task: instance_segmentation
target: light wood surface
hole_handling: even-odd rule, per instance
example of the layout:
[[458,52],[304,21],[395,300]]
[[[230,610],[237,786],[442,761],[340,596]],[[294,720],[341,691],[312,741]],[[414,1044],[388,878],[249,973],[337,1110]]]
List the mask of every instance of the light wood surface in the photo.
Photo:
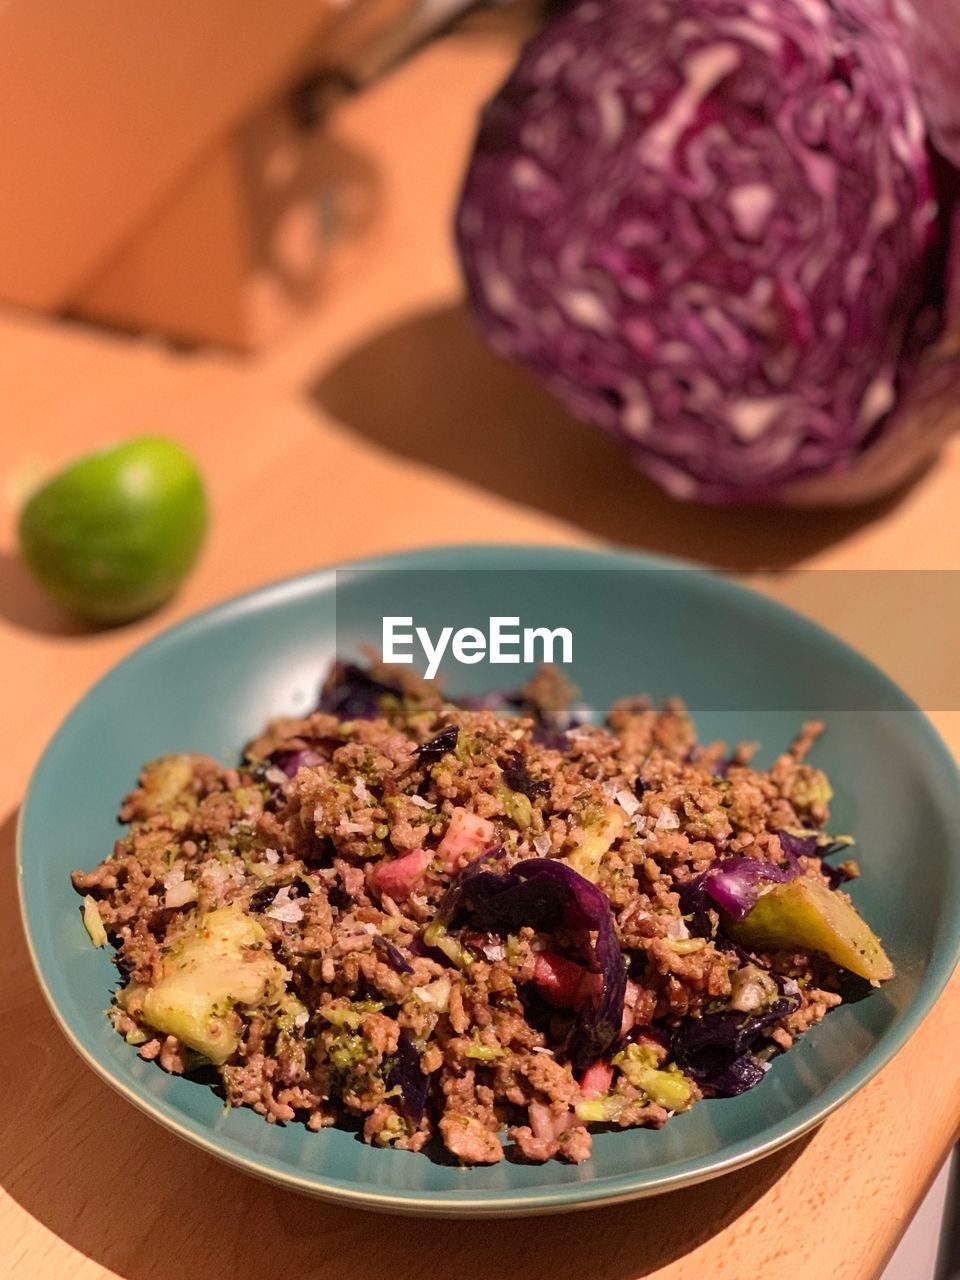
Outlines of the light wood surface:
[[[449,40],[345,111],[335,126],[340,143],[377,164],[385,211],[361,252],[342,262],[322,308],[267,357],[249,365],[223,356],[175,354],[142,342],[12,316],[0,319],[0,659],[5,752],[0,781],[0,930],[5,952],[0,1018],[0,1272],[14,1280],[179,1279],[185,1275],[241,1280],[291,1276],[338,1280],[522,1277],[526,1280],[705,1280],[869,1279],[877,1274],[955,1136],[960,1115],[960,983],[957,979],[901,1057],[815,1133],[766,1161],[707,1185],[634,1205],[546,1220],[425,1225],[334,1208],[253,1182],[188,1147],[128,1107],[79,1063],[57,1030],[32,979],[16,915],[12,868],[15,816],[31,767],[65,712],[98,676],[145,637],[205,604],[282,575],[384,549],[475,539],[565,542],[609,539],[736,567],[956,569],[960,531],[957,447],[905,495],[865,511],[840,515],[709,511],[676,507],[624,468],[615,450],[566,418],[523,378],[499,367],[472,337],[464,317],[446,228],[476,106],[504,72],[508,50],[493,33],[467,41]],[[18,495],[36,471],[121,434],[163,429],[195,451],[210,485],[214,522],[202,562],[175,602],[148,621],[112,632],[90,633],[61,616],[28,580],[14,553],[13,514]],[[937,721],[956,752],[960,747],[959,717],[944,712]]]
[[167,0],[162,9],[115,0],[88,0],[82,5],[61,4],[58,0],[6,0],[0,7],[0,165],[10,177],[0,209],[0,297],[21,305],[52,310],[67,307],[180,184],[186,170],[275,87],[334,16],[324,0],[247,0],[241,7],[227,0]]

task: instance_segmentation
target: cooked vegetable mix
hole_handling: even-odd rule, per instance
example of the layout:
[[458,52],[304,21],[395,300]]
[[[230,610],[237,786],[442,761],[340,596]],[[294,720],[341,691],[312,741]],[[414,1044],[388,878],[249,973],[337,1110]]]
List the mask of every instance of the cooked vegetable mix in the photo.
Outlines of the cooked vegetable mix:
[[[894,975],[881,944],[839,888],[840,870],[824,860],[849,851],[849,840],[826,835],[830,785],[804,758],[821,727],[813,724],[767,769],[752,768],[749,749],[699,744],[683,705],[631,698],[613,705],[603,726],[575,724],[563,708],[570,691],[543,672],[521,693],[457,705],[407,674],[337,664],[313,714],[272,722],[233,768],[193,754],[148,763],[120,812],[129,829],[96,871],[73,873],[92,944],[113,941],[124,979],[109,1015],[140,1056],[179,1074],[214,1067],[228,1105],[249,1105],[271,1122],[303,1121],[313,1130],[355,1116],[370,1144],[420,1150],[436,1139],[465,1164],[502,1160],[504,1135],[526,1160],[589,1158],[593,1124],[658,1127],[705,1096],[731,1096],[759,1083],[773,1058],[840,1002],[845,969],[876,984]],[[857,874],[848,858],[841,878]]]

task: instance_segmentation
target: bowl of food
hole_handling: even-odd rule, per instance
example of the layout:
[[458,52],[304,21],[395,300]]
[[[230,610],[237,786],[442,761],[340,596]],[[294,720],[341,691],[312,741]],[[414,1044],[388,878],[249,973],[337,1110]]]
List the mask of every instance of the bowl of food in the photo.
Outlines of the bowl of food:
[[[39,981],[62,1030],[91,1067],[136,1106],[206,1151],[284,1186],[355,1206],[434,1215],[527,1214],[621,1201],[716,1176],[791,1142],[858,1090],[905,1042],[943,988],[960,950],[960,853],[956,766],[920,710],[863,657],[798,615],[721,577],[621,553],[514,547],[469,547],[414,553],[283,582],[206,611],[154,639],[109,673],[70,714],[38,764],[21,813],[18,859],[24,923]],[[391,648],[394,666],[361,656],[362,641]]]

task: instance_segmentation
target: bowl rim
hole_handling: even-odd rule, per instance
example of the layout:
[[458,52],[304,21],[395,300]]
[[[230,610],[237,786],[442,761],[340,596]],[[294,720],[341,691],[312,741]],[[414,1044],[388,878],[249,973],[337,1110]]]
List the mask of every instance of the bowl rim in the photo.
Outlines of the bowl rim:
[[[34,974],[52,1016],[72,1048],[95,1074],[140,1111],[197,1148],[255,1177],[326,1201],[369,1210],[429,1217],[510,1217],[588,1209],[656,1195],[724,1175],[782,1149],[819,1124],[871,1080],[898,1053],[936,1003],[960,960],[960,912],[955,913],[945,941],[932,955],[916,996],[862,1059],[788,1119],[768,1127],[766,1139],[745,1138],[726,1145],[727,1155],[683,1158],[674,1172],[658,1172],[657,1168],[610,1175],[581,1183],[474,1194],[393,1189],[383,1193],[328,1174],[303,1173],[275,1156],[251,1156],[238,1141],[225,1135],[209,1136],[201,1124],[188,1119],[171,1103],[149,1098],[127,1083],[82,1042],[50,989],[31,925],[26,895],[24,827],[45,762],[61,734],[117,673],[213,623],[232,623],[243,616],[333,588],[337,571],[489,568],[681,570],[694,576],[702,589],[728,593],[823,642],[825,638],[889,697],[897,710],[914,712],[925,751],[960,782],[960,767],[929,719],[890,677],[846,641],[796,611],[732,579],[727,573],[673,558],[627,550],[530,543],[471,543],[433,546],[373,556],[308,571],[266,583],[198,610],[144,641],[103,673],[72,707],[49,740],[34,767],[19,810],[15,838],[15,863],[20,915]],[[953,840],[954,857],[960,852],[960,841]],[[463,559],[492,562],[463,565]]]

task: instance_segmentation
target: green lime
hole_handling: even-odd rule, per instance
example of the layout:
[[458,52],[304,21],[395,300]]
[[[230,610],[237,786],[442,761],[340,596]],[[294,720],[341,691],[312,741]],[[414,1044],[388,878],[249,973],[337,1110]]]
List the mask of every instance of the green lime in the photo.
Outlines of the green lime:
[[192,459],[176,443],[161,437],[142,437],[84,456],[37,490],[25,505],[19,521],[20,546],[26,562],[46,590],[77,615],[102,623],[120,623],[142,616],[170,597],[194,564],[203,541],[208,516],[202,479]]

